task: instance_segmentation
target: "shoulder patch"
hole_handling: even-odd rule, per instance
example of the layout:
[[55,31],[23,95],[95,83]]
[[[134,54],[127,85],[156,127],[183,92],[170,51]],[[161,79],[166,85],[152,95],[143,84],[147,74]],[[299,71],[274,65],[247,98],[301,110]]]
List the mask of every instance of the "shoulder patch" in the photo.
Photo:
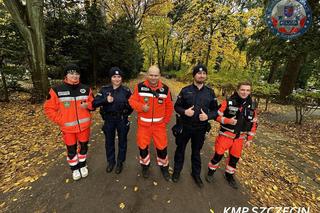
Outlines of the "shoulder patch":
[[129,92],[130,91],[131,91],[127,86],[123,86],[124,89]]

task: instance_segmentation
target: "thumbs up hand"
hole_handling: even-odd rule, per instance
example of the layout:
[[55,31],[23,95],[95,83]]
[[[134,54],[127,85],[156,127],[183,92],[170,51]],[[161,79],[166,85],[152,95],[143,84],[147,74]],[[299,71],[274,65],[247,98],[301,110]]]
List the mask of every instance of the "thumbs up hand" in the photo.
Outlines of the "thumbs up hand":
[[234,125],[236,125],[237,124],[237,120],[235,118],[237,117],[235,116],[231,118],[231,123],[229,124]]
[[208,120],[208,116],[202,109],[201,107],[201,113],[199,115],[199,119],[200,121],[204,121]]
[[148,102],[147,104],[146,102],[146,104],[142,106],[142,110],[145,112],[148,112],[150,107]]
[[193,104],[193,106],[189,108],[186,110],[185,111],[185,115],[189,116],[187,117],[192,117],[194,114],[194,109],[193,111],[194,106]]
[[107,101],[108,103],[112,103],[114,100],[114,99],[111,95],[111,93],[109,93],[107,97]]

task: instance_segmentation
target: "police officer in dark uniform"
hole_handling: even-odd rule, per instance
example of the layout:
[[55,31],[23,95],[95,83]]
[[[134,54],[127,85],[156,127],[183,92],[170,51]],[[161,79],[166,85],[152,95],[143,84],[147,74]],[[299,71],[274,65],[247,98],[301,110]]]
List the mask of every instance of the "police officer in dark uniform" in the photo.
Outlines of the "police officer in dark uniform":
[[204,143],[206,132],[210,130],[210,125],[207,120],[215,119],[218,115],[217,113],[218,107],[217,99],[213,90],[204,84],[207,77],[207,68],[203,65],[199,64],[193,68],[194,83],[183,88],[180,93],[174,107],[177,113],[177,124],[172,129],[173,133],[176,137],[176,143],[177,147],[175,152],[174,163],[174,171],[172,177],[172,182],[178,182],[184,161],[184,155],[187,143],[191,138],[192,155],[191,153],[192,170],[191,174],[196,184],[201,188],[203,183],[200,177],[201,169],[201,162],[200,151]]
[[[122,85],[122,81],[123,75],[122,71],[117,67],[112,67],[109,71],[109,76],[111,80],[111,84],[107,86],[102,87],[100,91],[95,98],[93,102],[93,107],[100,107],[100,113],[104,121],[103,131],[105,135],[105,144],[107,160],[108,166],[107,164],[106,172],[110,173],[116,164],[115,173],[120,174],[123,168],[123,163],[126,159],[127,143],[127,136],[129,129],[130,122],[128,121],[128,117],[133,111],[128,102],[128,100],[132,94],[129,88]],[[118,137],[118,152],[117,161],[116,163],[115,148],[115,136],[116,130]]]

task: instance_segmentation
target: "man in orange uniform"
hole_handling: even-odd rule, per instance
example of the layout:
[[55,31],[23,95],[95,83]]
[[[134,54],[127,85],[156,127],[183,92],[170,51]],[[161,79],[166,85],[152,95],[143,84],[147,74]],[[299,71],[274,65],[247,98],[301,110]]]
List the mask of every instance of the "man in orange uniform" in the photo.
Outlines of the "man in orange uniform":
[[[60,126],[63,135],[63,139],[67,148],[67,161],[72,171],[73,180],[78,180],[82,177],[86,177],[88,174],[88,170],[86,164],[86,160],[90,133],[91,117],[90,110],[93,110],[92,105],[93,97],[91,89],[87,86],[80,83],[80,78],[79,69],[75,64],[70,64],[65,69],[65,76],[63,84],[57,86],[50,89],[48,97],[44,105],[44,110],[49,119]],[[78,142],[80,147],[78,150]]]
[[238,188],[237,184],[233,176],[236,170],[236,166],[242,152],[243,144],[248,147],[251,143],[256,132],[257,124],[257,117],[256,104],[250,96],[252,87],[250,82],[240,82],[237,87],[237,91],[229,98],[223,101],[218,111],[219,115],[216,120],[221,123],[219,134],[216,139],[215,146],[215,153],[208,165],[208,173],[205,179],[209,182],[213,182],[213,175],[217,168],[218,168],[225,151],[229,150],[229,155],[227,162],[225,173],[225,178],[230,186],[236,189]]
[[138,115],[137,143],[140,151],[140,163],[142,167],[142,171],[143,177],[148,178],[149,176],[149,169],[150,161],[149,146],[151,139],[153,139],[157,154],[157,162],[160,168],[164,178],[168,181],[170,177],[168,170],[169,164],[167,153],[167,139],[166,126],[169,122],[173,111],[173,105],[171,95],[168,87],[160,81],[160,69],[156,66],[152,66],[148,69],[147,80],[136,85],[133,94],[129,99],[129,103],[134,110],[137,111]]

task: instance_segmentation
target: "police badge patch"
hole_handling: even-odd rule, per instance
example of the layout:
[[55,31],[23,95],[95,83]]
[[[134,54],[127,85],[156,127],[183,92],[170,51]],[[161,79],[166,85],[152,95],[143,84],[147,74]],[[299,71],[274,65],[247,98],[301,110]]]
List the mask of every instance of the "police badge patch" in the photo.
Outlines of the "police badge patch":
[[272,0],[268,6],[266,11],[265,18],[268,26],[272,32],[274,34],[279,37],[283,39],[289,40],[295,38],[304,34],[308,30],[312,23],[312,15],[311,10],[306,0]]

